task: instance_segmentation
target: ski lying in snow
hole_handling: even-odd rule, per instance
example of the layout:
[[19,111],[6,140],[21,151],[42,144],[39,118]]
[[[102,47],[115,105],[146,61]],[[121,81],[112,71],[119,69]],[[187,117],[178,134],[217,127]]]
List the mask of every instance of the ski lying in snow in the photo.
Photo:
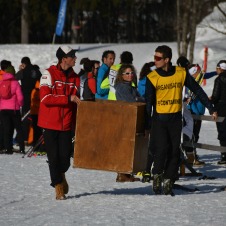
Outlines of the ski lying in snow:
[[28,157],[32,157],[36,149],[42,144],[42,143],[44,139],[42,134],[39,139],[34,146],[31,146],[28,150],[22,157],[23,159],[26,155]]
[[174,184],[173,189],[186,191],[189,192],[195,192],[200,190],[197,188],[189,188],[182,185],[176,184]]

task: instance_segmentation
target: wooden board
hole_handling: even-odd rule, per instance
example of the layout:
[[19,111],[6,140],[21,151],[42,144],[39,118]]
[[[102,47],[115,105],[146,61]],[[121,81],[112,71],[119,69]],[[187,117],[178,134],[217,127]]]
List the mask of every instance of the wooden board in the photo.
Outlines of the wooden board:
[[144,128],[145,122],[144,120],[145,104],[141,103],[131,103],[116,101],[111,101],[103,100],[94,102],[84,101],[79,105],[77,113],[77,121],[75,134],[74,159],[74,167],[80,168],[102,170],[129,173],[145,170],[147,160],[148,146],[148,139],[144,138],[145,137],[139,134],[144,134]]
[[196,120],[213,121],[211,122],[223,122],[225,118],[226,117],[219,117],[218,116],[217,121],[214,121],[212,117],[213,116],[203,115],[196,115],[192,114],[192,118]]
[[193,143],[186,141],[184,141],[183,144],[183,146],[185,146],[197,148],[209,150],[213,151],[226,152],[226,147],[213,145],[207,144],[197,143]]

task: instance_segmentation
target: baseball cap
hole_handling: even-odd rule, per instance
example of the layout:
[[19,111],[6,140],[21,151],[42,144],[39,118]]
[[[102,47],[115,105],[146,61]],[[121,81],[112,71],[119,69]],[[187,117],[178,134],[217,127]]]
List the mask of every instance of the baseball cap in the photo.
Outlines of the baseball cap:
[[226,61],[224,60],[220,60],[217,64],[217,68],[221,68],[222,70],[226,70]]
[[72,47],[66,46],[60,46],[56,52],[56,57],[60,60],[64,57],[70,57],[74,58],[75,56],[76,51],[78,50],[74,49],[70,48]]

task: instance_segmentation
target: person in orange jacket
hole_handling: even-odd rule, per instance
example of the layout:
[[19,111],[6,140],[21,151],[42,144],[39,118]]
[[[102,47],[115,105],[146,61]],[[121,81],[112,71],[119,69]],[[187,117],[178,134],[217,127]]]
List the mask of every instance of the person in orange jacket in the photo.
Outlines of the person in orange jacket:
[[42,134],[42,130],[41,128],[37,126],[38,119],[38,115],[40,103],[40,99],[39,92],[40,80],[36,81],[35,88],[32,90],[31,95],[31,100],[30,113],[30,117],[32,122],[33,136],[32,146],[34,146],[37,142]]

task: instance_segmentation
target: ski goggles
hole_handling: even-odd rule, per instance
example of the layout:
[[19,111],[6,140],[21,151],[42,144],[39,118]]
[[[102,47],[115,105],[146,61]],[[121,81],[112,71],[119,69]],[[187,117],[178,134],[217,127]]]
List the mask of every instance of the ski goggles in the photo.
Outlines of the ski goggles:
[[159,61],[165,58],[154,55],[154,59],[155,61]]

